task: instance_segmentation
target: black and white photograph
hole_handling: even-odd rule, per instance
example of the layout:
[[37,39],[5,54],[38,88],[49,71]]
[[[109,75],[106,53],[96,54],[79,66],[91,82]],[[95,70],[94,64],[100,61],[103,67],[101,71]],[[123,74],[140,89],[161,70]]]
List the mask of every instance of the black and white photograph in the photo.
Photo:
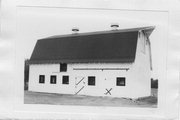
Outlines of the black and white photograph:
[[179,19],[180,17],[179,7],[180,1],[176,0],[165,0],[161,1],[157,0],[77,0],[18,0],[14,1],[8,0],[0,0],[0,7],[0,83],[0,119],[57,120],[123,120],[127,119],[150,120],[173,120],[178,118],[179,103],[180,55],[179,37],[180,25]]
[[[80,33],[78,28],[72,28],[72,34],[48,37],[38,40],[31,55],[30,60],[26,61],[28,65],[28,79],[27,83],[25,79],[27,90],[25,93],[25,103],[32,103],[55,104],[86,105],[102,105],[106,106],[110,105],[115,106],[140,106],[156,107],[157,103],[157,85],[151,76],[152,64],[150,39],[149,38],[155,27],[144,27],[124,29],[120,30],[118,24],[111,24],[112,30],[84,33]],[[58,93],[56,94],[50,94],[52,93]],[[48,101],[44,101],[45,98]]]
[[[112,17],[102,16],[98,17],[98,14],[112,12],[114,11],[109,11],[97,10],[95,15],[85,15],[85,13],[77,9],[72,9],[60,8],[49,11],[62,11],[66,14],[52,15],[47,17],[41,14],[36,16],[34,15],[32,20],[26,17],[21,19],[23,25],[22,34],[24,39],[31,39],[28,45],[28,51],[24,60],[24,104],[41,104],[64,105],[93,106],[133,107],[142,107],[157,108],[158,100],[158,67],[157,60],[158,53],[154,51],[158,49],[157,40],[163,34],[163,30],[159,24],[151,24],[152,20],[136,21],[130,21],[131,15],[120,16],[116,16],[118,12],[122,14],[126,13],[133,14],[133,11],[115,11]],[[134,12],[139,16],[145,15],[140,12]],[[94,10],[85,10],[88,12],[92,12]],[[44,7],[39,10],[44,12]],[[28,12],[30,12],[25,8],[21,8]],[[24,26],[28,30],[24,32]]]

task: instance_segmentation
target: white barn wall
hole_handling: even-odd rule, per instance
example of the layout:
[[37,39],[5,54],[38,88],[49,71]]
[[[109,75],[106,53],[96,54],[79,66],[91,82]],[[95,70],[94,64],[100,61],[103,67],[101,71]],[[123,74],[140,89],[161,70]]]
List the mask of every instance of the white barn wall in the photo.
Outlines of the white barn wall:
[[[84,93],[80,92],[80,94],[98,96],[103,96],[106,91],[105,92],[105,88],[110,88],[116,86],[116,77],[126,77],[126,71],[118,70],[103,70],[105,71],[99,70],[73,70],[73,68],[95,68],[93,67],[100,68],[117,68],[131,67],[131,65],[125,64],[68,64],[68,67],[67,72],[59,72],[60,66],[59,64],[35,64],[30,66],[29,90],[31,91],[55,93],[74,94],[75,94],[75,77],[80,76],[81,76],[85,77],[84,81],[85,81],[86,85],[85,83]],[[87,80],[88,76],[95,76],[96,78],[96,86],[88,86],[87,84],[88,78]],[[69,75],[69,85],[63,85],[62,82],[62,75]],[[57,75],[57,84],[50,84],[50,75]],[[39,75],[45,75],[45,84],[39,84]],[[117,86],[119,87],[123,90],[125,86]],[[116,92],[114,92],[114,94],[111,95],[115,95]],[[129,82],[126,82],[126,86],[128,83]],[[106,78],[108,80],[103,80]]]
[[[29,84],[29,90],[32,91],[43,92],[54,93],[71,94],[75,94],[75,91],[77,91],[75,87],[75,77],[80,76],[81,76],[85,77],[83,81],[85,82],[84,88],[79,94],[83,95],[102,96],[123,97],[136,98],[140,97],[149,96],[151,91],[150,84],[150,79],[151,77],[150,72],[149,49],[147,45],[146,48],[145,55],[142,51],[143,45],[142,45],[144,38],[142,32],[141,35],[138,40],[137,47],[135,62],[131,64],[115,63],[90,63],[72,64],[68,64],[67,72],[59,72],[60,68],[60,64],[34,64],[30,65]],[[129,68],[129,71],[123,70],[73,70],[73,68]],[[126,77],[126,86],[116,86],[116,77]],[[96,86],[88,86],[87,84],[88,80],[88,76],[95,76],[96,78]],[[62,75],[69,75],[69,85],[63,85],[62,82]],[[50,75],[56,75],[57,77],[57,83],[55,84],[50,84]],[[39,84],[39,75],[42,75],[40,74],[45,75],[45,84]],[[107,91],[104,89],[109,89],[112,88],[111,93],[111,95],[107,94],[107,95],[103,94]]]
[[[67,85],[62,84],[62,76],[58,73],[57,73],[59,70],[59,64],[39,64],[37,65],[30,65],[29,84],[29,90],[31,91],[44,92],[53,93],[57,93],[72,94],[74,91],[74,83],[70,81],[70,83],[71,84]],[[57,80],[56,82],[58,83],[54,84],[50,84],[50,76],[52,75],[56,75],[57,76]],[[45,82],[44,84],[40,84],[39,81],[39,75],[45,75]],[[73,76],[71,75],[70,74],[69,79],[72,80]],[[68,74],[68,71],[67,73],[64,72],[63,76],[64,75]]]
[[[139,94],[139,96],[150,96],[151,94],[151,72],[150,61],[149,46],[148,46],[149,44],[146,44],[146,41],[147,40],[143,33],[141,32],[140,32],[138,41],[137,46],[138,46],[136,52],[136,56],[134,65],[132,69],[135,69],[130,72],[133,72],[133,76],[134,75],[132,79],[135,78],[134,81],[135,79],[134,83],[130,83],[134,85],[133,89],[136,89],[132,92],[134,92],[134,94]],[[143,43],[145,43],[146,45],[145,46],[145,52],[143,52]],[[137,84],[139,85],[136,85]],[[144,92],[141,92],[142,91]]]

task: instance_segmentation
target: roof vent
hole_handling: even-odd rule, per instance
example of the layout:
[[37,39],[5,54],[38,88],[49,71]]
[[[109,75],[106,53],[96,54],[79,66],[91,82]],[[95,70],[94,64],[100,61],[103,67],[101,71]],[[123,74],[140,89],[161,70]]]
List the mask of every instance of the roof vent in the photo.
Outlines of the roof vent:
[[76,27],[72,28],[72,32],[75,34],[77,34],[79,32],[79,28],[74,28]]
[[113,30],[118,30],[119,25],[115,23],[113,24],[111,24],[112,31]]

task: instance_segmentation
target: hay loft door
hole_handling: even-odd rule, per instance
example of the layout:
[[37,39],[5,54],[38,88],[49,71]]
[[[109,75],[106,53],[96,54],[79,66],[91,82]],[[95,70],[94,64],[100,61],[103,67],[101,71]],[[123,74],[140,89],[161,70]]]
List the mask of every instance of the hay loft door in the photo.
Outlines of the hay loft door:
[[77,95],[78,94],[82,94],[80,95],[84,94],[85,82],[85,77],[83,76],[78,76],[76,77],[75,78],[75,94]]

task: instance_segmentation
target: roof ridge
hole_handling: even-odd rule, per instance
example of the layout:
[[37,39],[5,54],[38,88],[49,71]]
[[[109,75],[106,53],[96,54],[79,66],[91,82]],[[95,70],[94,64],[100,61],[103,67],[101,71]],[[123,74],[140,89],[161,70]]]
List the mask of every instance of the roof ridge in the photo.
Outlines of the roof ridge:
[[153,31],[155,28],[155,26],[145,26],[147,27],[143,27],[129,28],[124,29],[110,30],[99,31],[89,32],[79,33],[73,34],[69,34],[59,35],[55,35],[48,37],[40,39],[38,40],[45,40],[54,38],[54,39],[58,38],[69,37],[79,36],[90,35],[105,34],[116,33],[126,32],[130,32],[144,30],[149,30]]

